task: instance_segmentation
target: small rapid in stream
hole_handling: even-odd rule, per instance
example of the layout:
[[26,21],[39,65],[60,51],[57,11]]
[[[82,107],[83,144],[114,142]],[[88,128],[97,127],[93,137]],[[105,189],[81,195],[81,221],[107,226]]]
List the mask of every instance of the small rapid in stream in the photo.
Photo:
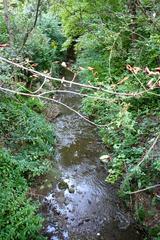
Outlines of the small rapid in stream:
[[[137,240],[142,239],[141,235],[135,225],[133,220],[130,215],[123,206],[117,196],[117,189],[109,184],[105,183],[106,173],[103,164],[99,161],[100,156],[106,153],[104,146],[100,140],[98,134],[97,129],[81,118],[75,113],[69,110],[64,107],[60,106],[60,114],[53,122],[55,127],[55,131],[57,142],[55,156],[53,161],[56,162],[60,177],[55,178],[55,174],[49,173],[45,181],[50,183],[50,187],[38,186],[36,190],[37,193],[45,196],[42,200],[42,206],[41,213],[45,219],[43,233],[50,240],[90,240],[94,239],[113,240]],[[57,94],[56,98],[64,103],[77,110],[79,110],[81,105],[81,97],[76,95],[62,93],[64,94]],[[72,90],[78,90],[76,86],[76,89],[72,87]]]

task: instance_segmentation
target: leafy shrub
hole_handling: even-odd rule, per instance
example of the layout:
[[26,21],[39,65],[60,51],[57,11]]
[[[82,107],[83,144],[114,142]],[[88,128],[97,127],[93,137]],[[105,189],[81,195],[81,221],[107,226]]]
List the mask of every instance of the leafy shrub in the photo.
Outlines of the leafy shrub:
[[37,69],[40,70],[50,70],[53,65],[57,70],[54,74],[58,74],[58,65],[53,62],[61,60],[66,56],[61,53],[61,47],[65,39],[61,31],[59,20],[50,13],[42,13],[41,17],[38,20],[36,27],[30,32],[29,32],[32,28],[34,16],[30,17],[30,9],[27,12],[28,6],[24,6],[21,11],[17,10],[17,14],[14,17],[15,32],[17,33],[15,36],[15,45],[19,49],[22,47],[24,39],[28,30],[28,37],[25,45],[22,50],[21,54],[23,58],[29,58],[33,62],[38,64]]
[[[1,126],[1,137],[4,142],[5,146],[10,149],[16,160],[18,161],[19,165],[23,172],[29,172],[33,175],[39,175],[43,173],[43,172],[47,170],[50,164],[48,160],[53,156],[54,133],[51,126],[46,122],[44,118],[30,108],[29,107],[35,108],[37,101],[35,101],[35,105],[33,105],[33,98],[31,106],[31,98],[27,101],[22,101],[20,102],[15,99],[11,101],[10,98],[4,98],[0,108]],[[8,138],[6,137],[8,134]]]
[[0,149],[0,162],[1,160],[0,169],[0,185],[1,189],[0,194],[0,206],[1,204],[0,213],[0,224],[1,228],[0,235],[0,239],[5,240],[14,240],[12,239],[23,240],[34,239],[39,240],[43,238],[39,236],[39,232],[42,226],[42,219],[40,216],[36,215],[37,207],[36,205],[32,203],[30,199],[27,199],[27,194],[26,196],[28,190],[27,183],[17,162],[10,154],[6,149]]
[[40,231],[42,227],[42,218],[37,213],[38,206],[35,204],[27,197],[28,187],[35,176],[39,176],[47,171],[51,165],[50,159],[53,157],[54,135],[52,128],[40,113],[44,107],[42,103],[38,100],[33,99],[17,98],[11,98],[4,95],[1,98],[2,103],[0,107],[0,123],[1,127],[0,134],[0,143],[1,147],[0,152],[0,184],[1,188],[0,197],[0,205],[2,206],[0,212],[0,224],[1,226],[0,239],[5,240],[20,239],[34,239],[38,240],[43,239],[40,235]]
[[0,43],[7,43],[8,39],[8,34],[5,22],[4,23],[4,19],[2,15],[0,15]]

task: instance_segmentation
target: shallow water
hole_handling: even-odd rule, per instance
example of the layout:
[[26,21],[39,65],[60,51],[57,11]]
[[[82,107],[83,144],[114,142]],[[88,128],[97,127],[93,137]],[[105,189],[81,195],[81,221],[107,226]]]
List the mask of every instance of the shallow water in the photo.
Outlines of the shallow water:
[[[60,107],[61,115],[54,120],[55,129],[57,140],[57,145],[55,158],[60,176],[59,178],[55,178],[54,174],[50,173],[45,181],[50,183],[49,185],[39,186],[38,193],[46,196],[42,200],[43,204],[41,212],[45,219],[45,223],[43,233],[51,240],[90,240],[94,239],[115,240],[135,240],[142,239],[141,235],[138,231],[129,213],[125,210],[117,196],[117,189],[109,184],[105,183],[106,173],[103,164],[99,161],[100,156],[107,153],[105,148],[100,140],[96,129],[84,120],[74,113],[63,107]],[[56,97],[61,101],[77,110],[80,108],[81,102],[81,97],[69,94],[60,94]]]

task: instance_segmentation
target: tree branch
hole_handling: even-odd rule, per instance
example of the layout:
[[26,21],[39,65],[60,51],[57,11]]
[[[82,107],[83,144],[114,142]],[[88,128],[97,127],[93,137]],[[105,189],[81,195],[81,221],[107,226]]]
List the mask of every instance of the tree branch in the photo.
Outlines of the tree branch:
[[[146,93],[147,93],[159,96],[158,94],[152,93],[152,89],[145,90],[140,92],[135,92],[127,93],[111,91],[101,87],[97,87],[92,85],[87,84],[83,84],[75,82],[72,82],[72,85],[75,85],[83,88],[96,90],[101,92],[113,95],[124,98],[125,97],[139,97]],[[71,81],[63,79],[57,78],[52,77],[45,74],[29,68],[25,67],[22,65],[9,60],[1,56],[0,55],[0,60],[12,65],[16,66],[16,67],[20,68],[37,75],[50,80],[61,82],[62,84],[65,83],[69,84],[69,86],[71,85]]]
[[36,14],[35,17],[33,25],[30,29],[30,30],[27,31],[24,37],[22,45],[19,51],[19,54],[21,52],[27,41],[30,34],[36,26],[38,18],[39,11],[41,0],[37,0]]
[[156,144],[160,136],[159,133],[158,135],[155,139],[153,143],[149,149],[145,154],[141,161],[138,163],[136,167],[139,167],[148,157],[152,150]]
[[157,185],[150,186],[143,189],[138,190],[131,192],[124,192],[125,194],[129,194],[130,195],[135,194],[146,191],[151,189],[160,187],[160,184],[155,184]]
[[39,98],[45,100],[50,101],[63,106],[64,107],[65,107],[71,111],[77,114],[78,116],[86,121],[91,124],[97,127],[107,127],[111,125],[112,123],[104,125],[97,124],[91,121],[80,113],[74,109],[67,105],[59,101],[52,98],[41,96],[39,93],[38,95],[27,93],[20,92],[16,90],[12,90],[7,88],[0,87],[0,91],[7,92],[12,93],[10,94],[15,94],[25,96]]

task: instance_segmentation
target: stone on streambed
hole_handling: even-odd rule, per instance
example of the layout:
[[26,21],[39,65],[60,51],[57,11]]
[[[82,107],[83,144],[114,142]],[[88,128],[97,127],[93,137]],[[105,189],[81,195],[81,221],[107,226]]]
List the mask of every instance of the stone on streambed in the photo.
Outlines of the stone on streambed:
[[69,188],[69,193],[74,193],[75,191],[76,190],[72,187]]
[[61,114],[59,107],[55,104],[49,104],[45,110],[45,112],[44,110],[46,118],[50,121],[52,121]]
[[58,183],[58,187],[60,190],[64,190],[69,189],[69,186],[67,182],[66,181],[62,181]]
[[105,164],[109,162],[111,159],[112,158],[108,155],[103,155],[100,157],[100,161]]
[[46,231],[47,233],[52,234],[50,233],[55,233],[56,231],[56,227],[53,225],[48,225]]
[[61,239],[56,236],[54,236],[50,238],[52,239],[50,240],[59,240]]
[[58,186],[59,190],[64,190],[68,189],[69,193],[75,193],[75,186],[73,185],[69,186],[68,181],[68,179],[66,179],[62,180],[62,181],[58,183]]

